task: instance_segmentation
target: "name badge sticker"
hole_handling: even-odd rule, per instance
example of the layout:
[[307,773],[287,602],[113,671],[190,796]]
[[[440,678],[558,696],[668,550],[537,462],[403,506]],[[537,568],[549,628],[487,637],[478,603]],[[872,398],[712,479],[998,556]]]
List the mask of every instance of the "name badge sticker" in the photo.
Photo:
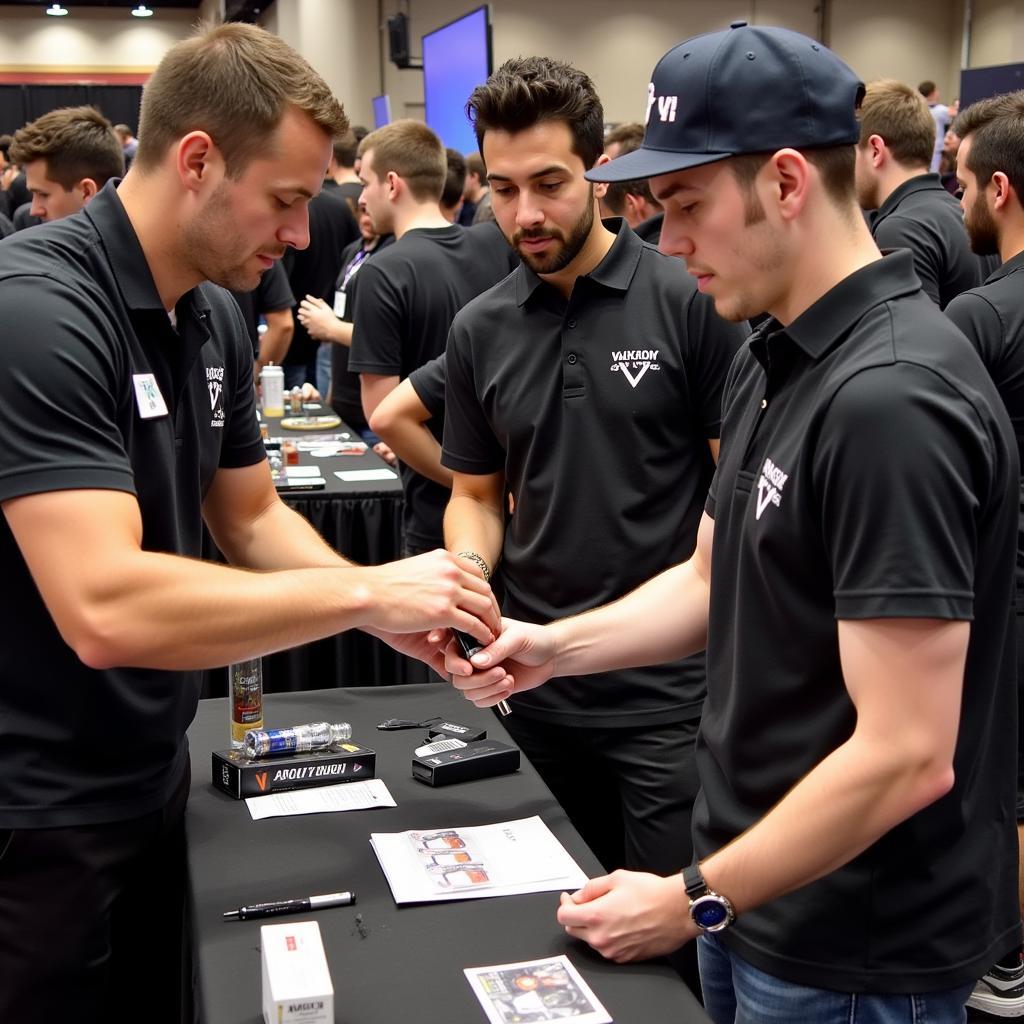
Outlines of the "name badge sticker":
[[154,375],[150,373],[133,375],[133,381],[139,414],[142,419],[148,419],[168,416],[168,410],[164,399],[159,389]]
[[333,310],[335,315],[340,319],[344,317],[346,308],[347,299],[347,295],[346,291],[340,289],[335,291],[334,305]]

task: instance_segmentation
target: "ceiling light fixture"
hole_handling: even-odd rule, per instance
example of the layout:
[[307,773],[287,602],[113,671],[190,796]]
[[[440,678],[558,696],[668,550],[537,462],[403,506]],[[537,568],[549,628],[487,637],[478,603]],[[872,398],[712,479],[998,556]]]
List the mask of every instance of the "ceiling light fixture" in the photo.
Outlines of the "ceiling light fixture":
[[132,15],[139,18],[145,18],[152,17],[154,12],[143,4],[140,4],[131,10]]
[[50,16],[59,17],[68,16],[69,11],[58,3],[54,3],[43,12]]

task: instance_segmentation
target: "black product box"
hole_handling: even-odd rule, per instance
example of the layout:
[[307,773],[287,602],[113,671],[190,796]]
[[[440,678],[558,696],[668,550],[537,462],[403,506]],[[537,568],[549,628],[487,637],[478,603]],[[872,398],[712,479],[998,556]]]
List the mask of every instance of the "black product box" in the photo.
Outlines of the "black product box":
[[285,756],[250,759],[240,750],[213,751],[212,756],[212,780],[214,787],[237,799],[291,790],[369,779],[375,776],[375,751],[352,743],[346,743],[340,751],[321,751]]
[[520,752],[518,748],[492,740],[469,742],[465,747],[423,757],[414,757],[412,763],[412,776],[418,780],[434,787],[511,773],[518,770],[520,763]]

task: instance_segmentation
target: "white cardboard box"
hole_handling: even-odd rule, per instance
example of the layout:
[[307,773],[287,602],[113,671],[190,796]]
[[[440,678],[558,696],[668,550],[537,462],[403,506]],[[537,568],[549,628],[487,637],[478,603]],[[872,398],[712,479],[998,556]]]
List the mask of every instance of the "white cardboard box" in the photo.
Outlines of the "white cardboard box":
[[333,1024],[333,988],[325,955],[318,923],[314,921],[298,921],[283,924],[261,926],[261,948],[263,1013],[266,1024]]

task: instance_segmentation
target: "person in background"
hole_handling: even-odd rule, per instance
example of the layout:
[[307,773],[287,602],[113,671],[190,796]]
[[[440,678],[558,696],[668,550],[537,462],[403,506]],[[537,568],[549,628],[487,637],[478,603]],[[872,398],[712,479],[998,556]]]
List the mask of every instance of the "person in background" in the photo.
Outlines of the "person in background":
[[457,150],[447,147],[446,152],[447,175],[440,202],[441,213],[450,223],[457,223],[463,203],[463,190],[466,177],[466,160]]
[[476,152],[466,155],[466,176],[463,193],[463,205],[460,212],[458,223],[468,227],[477,222],[486,218],[485,210],[489,207],[490,200],[485,165],[480,153]]
[[[231,291],[238,304],[253,347],[254,379],[258,387],[262,368],[270,364],[280,365],[288,350],[294,330],[294,317],[292,311],[295,305],[286,274],[280,262],[275,262],[262,276],[256,289],[248,292]],[[260,318],[265,322],[264,331],[260,331]]]
[[[480,706],[530,696],[550,678],[667,661],[707,646],[708,688],[696,747],[701,789],[693,814],[695,859],[681,875],[618,871],[562,896],[557,918],[569,934],[619,962],[660,955],[697,938],[705,1006],[714,1022],[961,1021],[976,978],[1021,942],[1016,828],[1017,688],[1012,617],[1020,468],[1014,431],[987,369],[963,336],[922,291],[909,252],[881,256],[858,209],[854,173],[862,86],[853,72],[819,42],[789,30],[734,22],[731,28],[686,40],[663,57],[650,79],[644,147],[587,173],[593,181],[647,177],[666,214],[660,247],[681,257],[720,315],[735,321],[770,312],[733,362],[723,403],[722,447],[693,556],[601,609],[542,626],[506,619],[497,641],[467,663],[453,642],[446,650],[455,684]],[[577,530],[581,508],[565,524]]]
[[130,127],[126,124],[122,123],[114,126],[114,131],[121,143],[124,157],[125,169],[129,169],[138,147],[138,143],[133,134]]
[[926,102],[933,121],[934,128],[932,156],[929,162],[929,171],[938,172],[946,132],[957,112],[958,105],[956,101],[948,106],[941,103],[939,90],[935,82],[930,80],[925,80],[919,84],[918,91]]
[[[963,192],[964,221],[973,249],[980,256],[995,256],[1001,262],[981,286],[965,292],[953,300],[944,311],[974,345],[993,378],[1013,425],[1021,458],[1024,464],[1024,151],[1019,143],[1024,136],[1024,90],[976,102],[958,115],[952,128],[961,140],[957,173]],[[989,1019],[1024,1018],[1024,968],[1019,947],[988,969],[966,1004]],[[1024,483],[1022,479],[1016,559],[1016,605],[1018,721],[1024,721],[1024,551]],[[1019,847],[1024,854],[1024,744],[1018,749],[1018,801],[1016,811]],[[1021,857],[1019,903],[1024,907],[1024,856]]]
[[933,141],[933,123],[922,97],[909,86],[894,80],[880,80],[868,84],[860,112],[860,140],[857,148],[856,173],[857,195],[861,209],[878,211],[870,218],[870,230],[880,250],[908,249],[913,257],[915,270],[927,295],[942,309],[959,293],[980,283],[979,262],[971,252],[959,205],[942,186],[939,175],[928,170]]
[[124,160],[119,142],[108,121],[93,106],[54,109],[17,131],[10,146],[10,157],[23,168],[32,198],[30,214],[43,222],[65,217],[82,209],[110,179],[121,177],[124,172]]

